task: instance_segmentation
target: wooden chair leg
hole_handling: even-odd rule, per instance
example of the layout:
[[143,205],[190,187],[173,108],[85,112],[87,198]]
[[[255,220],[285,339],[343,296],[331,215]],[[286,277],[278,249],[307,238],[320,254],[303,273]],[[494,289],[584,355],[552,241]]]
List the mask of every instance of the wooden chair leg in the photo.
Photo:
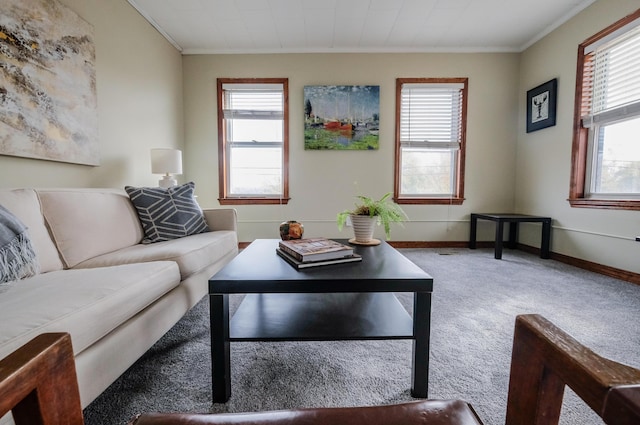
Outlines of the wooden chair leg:
[[0,361],[0,417],[11,411],[16,425],[84,425],[70,334],[62,333],[51,333],[41,334],[5,358]]

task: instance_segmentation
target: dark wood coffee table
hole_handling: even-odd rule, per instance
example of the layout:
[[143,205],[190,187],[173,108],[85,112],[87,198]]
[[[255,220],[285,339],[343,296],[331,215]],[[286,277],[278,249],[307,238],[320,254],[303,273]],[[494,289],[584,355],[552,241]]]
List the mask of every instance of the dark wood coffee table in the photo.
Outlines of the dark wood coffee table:
[[[411,392],[413,397],[428,398],[428,382],[431,297],[434,279],[384,241],[378,246],[355,246],[355,252],[363,256],[362,262],[329,265],[298,271],[275,253],[278,240],[260,239],[252,243],[209,280],[212,364],[212,393],[214,402],[226,402],[231,396],[230,355],[230,341],[316,341],[339,340],[413,339],[412,379]],[[413,320],[393,292],[414,292]],[[229,294],[247,294],[230,321],[229,316]]]

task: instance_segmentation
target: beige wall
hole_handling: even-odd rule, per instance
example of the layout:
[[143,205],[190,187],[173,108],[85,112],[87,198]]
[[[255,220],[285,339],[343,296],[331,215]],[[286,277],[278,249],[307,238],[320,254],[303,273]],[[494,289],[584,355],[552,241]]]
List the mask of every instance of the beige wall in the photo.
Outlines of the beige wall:
[[[634,272],[640,272],[640,244],[633,239],[640,234],[640,213],[635,211],[571,208],[568,202],[575,89],[577,49],[578,45],[589,37],[637,9],[640,5],[637,0],[600,0],[521,54],[520,70],[519,99],[520,114],[518,114],[516,184],[515,206],[518,212],[548,215],[553,218],[552,250],[562,254]],[[526,91],[553,78],[558,78],[557,126],[527,134],[525,122],[526,108]],[[521,235],[524,242],[533,245],[539,243],[539,229],[532,226],[524,226]]]
[[[305,222],[307,235],[349,236],[349,232],[338,233],[334,220],[337,212],[352,206],[355,193],[379,196],[393,189],[394,80],[398,77],[469,77],[469,110],[465,200],[462,206],[406,206],[411,221],[392,230],[393,240],[464,241],[468,236],[468,213],[475,211],[510,211],[553,216],[552,251],[639,273],[637,255],[640,244],[632,240],[640,231],[640,217],[637,212],[570,208],[567,202],[570,167],[571,135],[577,45],[589,36],[639,7],[636,0],[600,0],[521,54],[323,54],[182,56],[124,0],[61,0],[95,27],[100,152],[102,165],[94,167],[5,156],[0,156],[0,187],[62,187],[66,186],[121,187],[126,184],[154,186],[158,178],[150,174],[149,149],[153,147],[176,147],[184,149],[185,173],[179,181],[195,180],[201,205],[218,206],[215,82],[217,77],[289,77],[291,114],[290,185],[291,202],[285,206],[238,206],[241,241],[277,236],[277,223],[288,218]],[[303,151],[302,87],[307,84],[369,84],[381,86],[381,149],[373,152],[337,152]],[[529,134],[525,132],[525,92],[552,78],[559,79],[558,125]],[[534,246],[539,243],[539,225],[522,225],[522,241]],[[480,222],[479,239],[491,240],[493,224]]]
[[150,173],[149,152],[150,147],[183,147],[182,55],[172,46],[124,0],[61,0],[69,7],[94,26],[95,36],[99,137],[101,165],[96,167],[6,156],[0,155],[0,187],[122,187],[126,184],[137,185],[154,185],[159,178]]
[[[405,206],[410,221],[402,227],[393,226],[392,240],[462,241],[468,239],[468,216],[471,211],[511,210],[513,206],[515,171],[514,167],[517,118],[518,54],[285,54],[281,55],[196,55],[184,57],[186,173],[188,178],[195,181],[200,204],[204,206],[217,206],[218,190],[216,100],[216,77],[285,77],[289,79],[290,126],[290,204],[281,206],[237,206],[239,221],[239,240],[278,237],[278,224],[287,218],[304,222],[306,236],[351,237],[350,228],[339,233],[335,224],[335,217],[338,212],[352,207],[357,193],[377,197],[393,190],[395,79],[399,77],[469,77],[465,202],[462,206]],[[303,144],[303,86],[323,84],[363,84],[380,86],[380,149],[376,151],[305,151]],[[384,237],[379,228],[375,236]]]

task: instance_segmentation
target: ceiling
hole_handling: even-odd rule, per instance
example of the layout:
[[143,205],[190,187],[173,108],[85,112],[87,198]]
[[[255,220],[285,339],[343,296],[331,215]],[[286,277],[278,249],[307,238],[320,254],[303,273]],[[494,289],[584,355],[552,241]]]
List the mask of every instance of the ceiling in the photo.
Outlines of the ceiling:
[[184,54],[259,53],[375,52],[520,52],[597,0],[128,0],[150,23]]

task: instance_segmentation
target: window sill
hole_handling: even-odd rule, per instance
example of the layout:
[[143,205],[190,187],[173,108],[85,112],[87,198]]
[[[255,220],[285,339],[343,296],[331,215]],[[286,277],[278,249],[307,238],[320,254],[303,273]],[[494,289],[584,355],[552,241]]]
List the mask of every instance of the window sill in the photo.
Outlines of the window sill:
[[589,208],[610,209],[633,210],[640,210],[640,200],[624,200],[602,199],[596,199],[577,198],[573,199],[568,199],[571,207],[580,208]]
[[220,205],[286,205],[291,198],[257,198],[243,197],[241,198],[218,198]]
[[398,204],[403,204],[408,205],[412,204],[419,205],[423,204],[442,205],[462,205],[464,201],[464,198],[439,198],[422,198],[414,197],[406,198],[399,197],[401,198],[394,198],[394,202]]

